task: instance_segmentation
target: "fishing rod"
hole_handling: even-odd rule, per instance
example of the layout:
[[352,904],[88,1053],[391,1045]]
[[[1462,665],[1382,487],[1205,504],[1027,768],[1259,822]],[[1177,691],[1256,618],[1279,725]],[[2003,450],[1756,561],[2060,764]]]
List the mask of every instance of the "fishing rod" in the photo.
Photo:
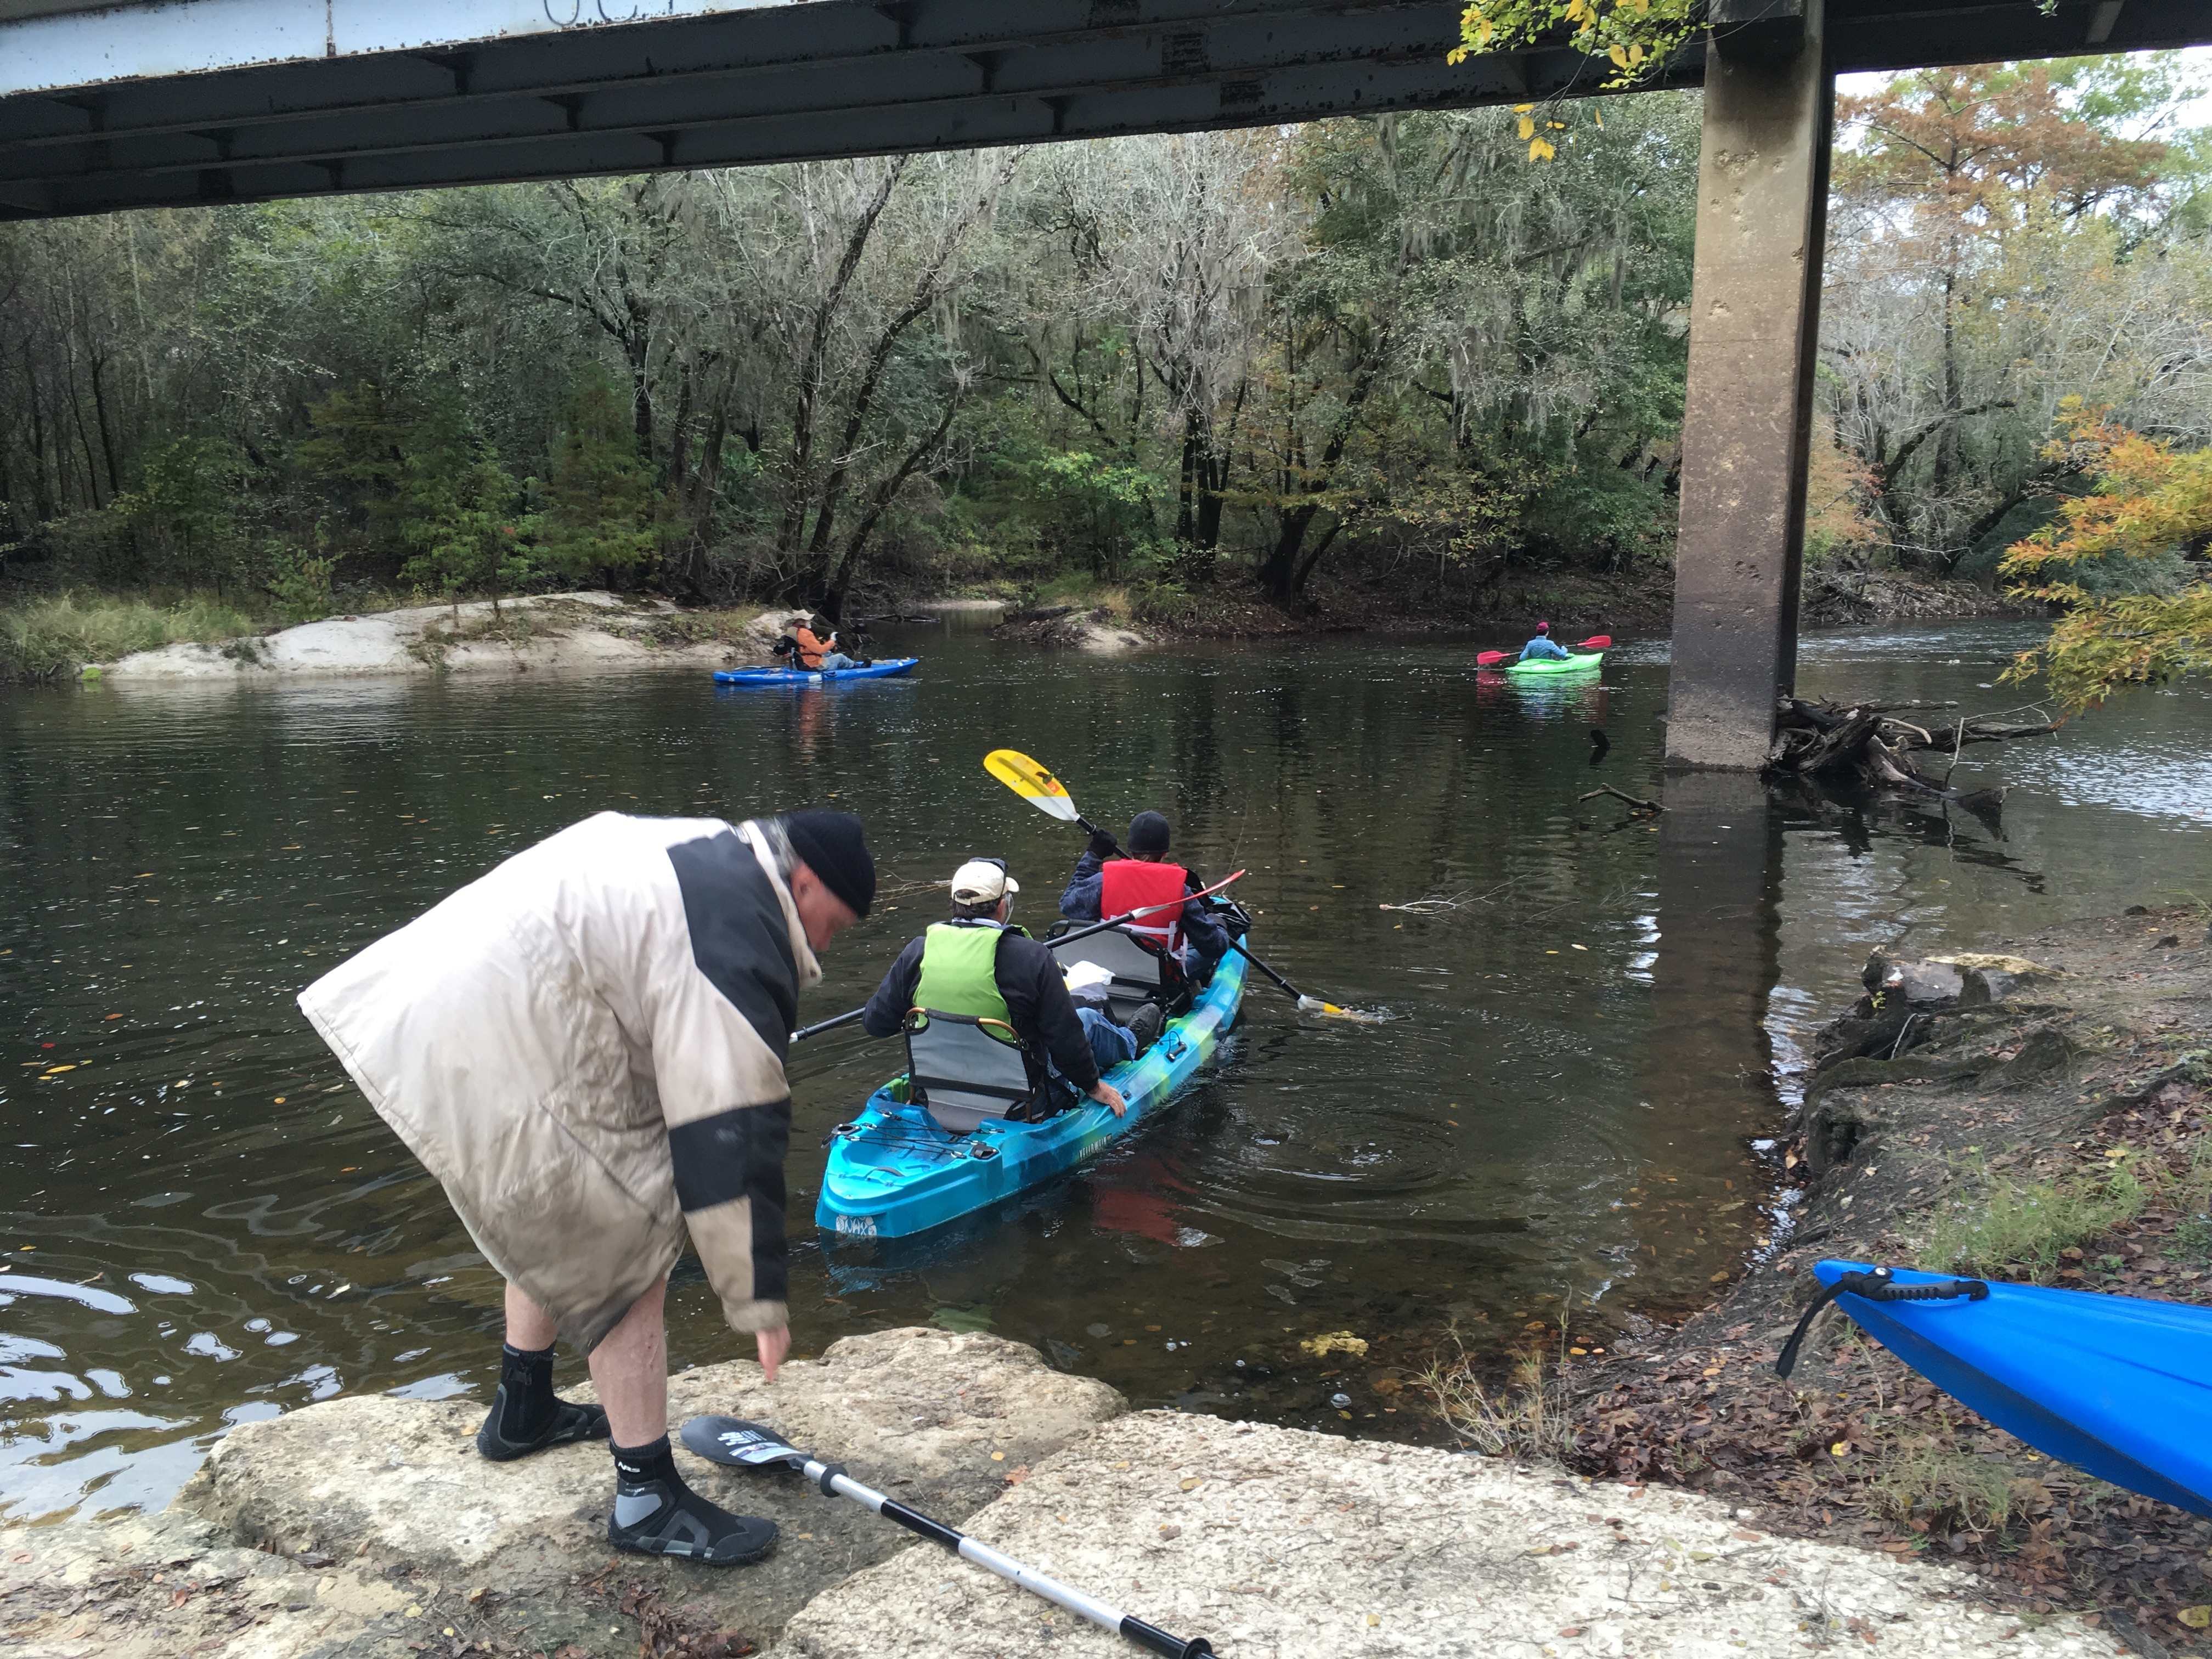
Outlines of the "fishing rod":
[[726,1467],[757,1469],[778,1465],[799,1472],[825,1496],[841,1496],[1045,1599],[1167,1659],[1200,1659],[1214,1652],[1205,1638],[1182,1638],[1060,1581],[852,1479],[842,1468],[798,1450],[763,1425],[726,1416],[700,1416],[688,1421],[680,1433],[685,1447],[702,1457]]

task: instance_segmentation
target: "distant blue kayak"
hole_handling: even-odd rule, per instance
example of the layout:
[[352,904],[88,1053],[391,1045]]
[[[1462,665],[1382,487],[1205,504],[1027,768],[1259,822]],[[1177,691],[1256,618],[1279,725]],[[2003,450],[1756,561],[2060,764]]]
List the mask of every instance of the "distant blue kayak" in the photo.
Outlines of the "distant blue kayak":
[[874,1092],[857,1118],[835,1130],[817,1206],[817,1226],[845,1236],[892,1239],[925,1232],[1060,1176],[1089,1158],[1161,1109],[1194,1077],[1237,1018],[1246,975],[1245,958],[1233,952],[1223,959],[1188,1013],[1167,1024],[1157,1041],[1133,1060],[1108,1070],[1104,1078],[1123,1095],[1128,1112],[1117,1119],[1106,1106],[1086,1101],[1040,1124],[988,1120],[969,1133],[949,1134],[922,1108],[905,1103],[903,1076]]
[[921,659],[915,657],[876,661],[865,666],[839,670],[810,671],[781,667],[747,668],[716,671],[713,678],[717,684],[765,689],[818,685],[830,682],[903,676],[910,672]]
[[[1954,1398],[2040,1451],[2120,1486],[2203,1516],[2212,1516],[2212,1309],[2090,1292],[1988,1282],[1985,1296],[1944,1300],[1899,1300],[1844,1291],[1835,1304],[1904,1362]],[[1892,1292],[1954,1283],[1953,1277],[1898,1269],[1890,1273]],[[1873,1270],[1863,1264],[1826,1260],[1814,1268],[1824,1286]]]

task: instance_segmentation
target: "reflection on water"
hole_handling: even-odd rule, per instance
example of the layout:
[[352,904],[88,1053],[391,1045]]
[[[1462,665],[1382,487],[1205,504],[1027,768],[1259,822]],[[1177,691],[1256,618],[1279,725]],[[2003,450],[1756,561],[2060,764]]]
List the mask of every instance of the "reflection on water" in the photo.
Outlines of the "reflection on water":
[[[1080,844],[983,776],[981,753],[1012,744],[1062,770],[1101,822],[1156,804],[1176,819],[1178,852],[1213,876],[1243,866],[1256,950],[1306,989],[1400,1016],[1379,1026],[1307,1018],[1259,980],[1209,1079],[1090,1169],[940,1237],[892,1249],[824,1244],[805,1225],[826,1134],[896,1066],[893,1048],[840,1030],[794,1057],[794,1334],[803,1352],[853,1330],[923,1321],[1014,1336],[1147,1402],[1393,1434],[1418,1429],[1405,1380],[1448,1326],[1497,1346],[1566,1311],[1593,1342],[1625,1311],[1688,1306],[1769,1227],[1753,1136],[1771,1128],[1809,1024],[1849,992],[1866,945],[1958,942],[2212,884],[2203,693],[2134,698],[2049,738],[1969,754],[1959,777],[2019,786],[1997,826],[1941,808],[1802,793],[1708,793],[1656,826],[1589,789],[1658,790],[1664,646],[1617,647],[1596,683],[1521,686],[1448,649],[1387,662],[1364,643],[1205,648],[1109,664],[999,649],[980,636],[914,629],[883,643],[926,658],[918,676],[796,696],[720,694],[702,676],[0,694],[1,1127],[13,1154],[0,1182],[0,1514],[10,1518],[161,1503],[228,1425],[341,1393],[489,1394],[500,1288],[442,1201],[295,1014],[299,986],[517,848],[595,810],[739,815],[830,799],[867,815],[888,896],[831,951],[808,1018],[852,1007],[939,902],[930,885],[971,853],[1006,854],[1025,882],[1023,921],[1042,922]],[[2025,638],[2014,624],[1821,635],[1802,653],[1807,690],[2001,705],[1981,684]],[[694,1267],[671,1298],[678,1364],[738,1353]],[[1364,1360],[1304,1346],[1346,1330],[1370,1343]]]

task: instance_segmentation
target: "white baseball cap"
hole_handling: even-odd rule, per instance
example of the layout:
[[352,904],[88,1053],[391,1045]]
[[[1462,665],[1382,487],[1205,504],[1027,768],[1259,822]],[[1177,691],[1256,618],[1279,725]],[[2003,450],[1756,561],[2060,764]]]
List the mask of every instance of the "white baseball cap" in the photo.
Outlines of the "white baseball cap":
[[951,897],[954,902],[967,905],[997,902],[1002,897],[1019,893],[1019,884],[1008,874],[1003,860],[981,858],[970,860],[957,869],[951,883]]

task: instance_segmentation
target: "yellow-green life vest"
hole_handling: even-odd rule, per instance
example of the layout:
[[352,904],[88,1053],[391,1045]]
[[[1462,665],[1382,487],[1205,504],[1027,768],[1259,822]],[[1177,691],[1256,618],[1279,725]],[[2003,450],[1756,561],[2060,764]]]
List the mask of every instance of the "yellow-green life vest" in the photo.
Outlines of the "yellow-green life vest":
[[1024,931],[987,921],[933,924],[928,927],[913,1000],[915,1006],[939,1012],[1001,1022],[1001,1026],[983,1028],[1005,1041],[1012,1028],[1011,1012],[995,982],[995,954],[1005,933]]

